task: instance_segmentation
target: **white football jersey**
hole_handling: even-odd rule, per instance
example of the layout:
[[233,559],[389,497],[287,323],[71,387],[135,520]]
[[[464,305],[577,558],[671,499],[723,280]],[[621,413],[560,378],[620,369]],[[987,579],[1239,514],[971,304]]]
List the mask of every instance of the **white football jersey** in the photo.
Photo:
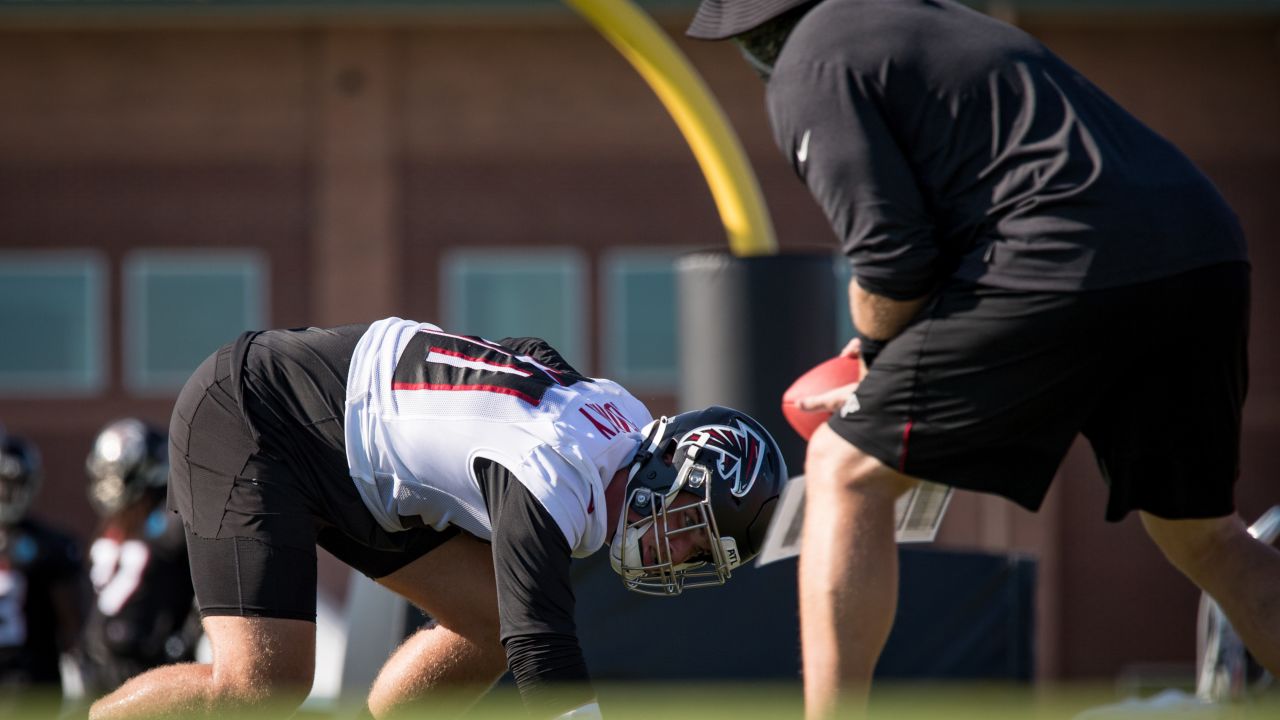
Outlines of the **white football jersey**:
[[509,469],[557,522],[575,556],[586,556],[601,548],[609,526],[603,490],[616,471],[632,458],[642,439],[639,430],[652,420],[646,407],[615,382],[564,373],[484,339],[447,333],[436,326],[392,317],[373,323],[357,344],[349,370],[345,410],[345,441],[350,473],[366,506],[386,531],[404,531],[403,517],[416,517],[437,530],[453,524],[485,540],[491,539],[490,521],[474,469],[476,459],[489,459]]

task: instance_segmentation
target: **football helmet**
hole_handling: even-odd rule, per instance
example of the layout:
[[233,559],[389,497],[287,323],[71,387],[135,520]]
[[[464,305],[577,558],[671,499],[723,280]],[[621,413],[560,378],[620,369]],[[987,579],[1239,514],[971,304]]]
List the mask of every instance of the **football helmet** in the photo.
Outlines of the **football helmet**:
[[17,436],[6,436],[0,429],[0,525],[13,525],[25,516],[38,490],[42,480],[42,464],[39,452],[35,445]]
[[[628,589],[641,593],[667,596],[680,594],[685,588],[723,585],[735,569],[757,555],[787,476],[785,462],[774,438],[754,419],[742,412],[714,405],[706,409],[658,419],[643,428],[645,438],[630,467],[616,531],[610,550],[611,564]],[[671,540],[685,533],[695,533],[692,544],[703,552],[684,559],[672,558]],[[640,543],[643,536],[651,537],[652,555],[646,562]]]
[[140,498],[150,489],[164,486],[167,480],[168,466],[167,438],[164,434],[135,417],[113,421],[100,431],[86,460],[86,468],[89,480],[88,497],[93,508],[103,517],[113,515]]

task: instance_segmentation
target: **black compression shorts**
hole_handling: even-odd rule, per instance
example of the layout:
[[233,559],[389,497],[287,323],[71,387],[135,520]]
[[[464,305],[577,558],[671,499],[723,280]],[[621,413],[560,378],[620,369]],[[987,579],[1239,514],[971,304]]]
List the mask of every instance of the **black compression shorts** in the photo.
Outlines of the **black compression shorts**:
[[1002,495],[1031,510],[1038,509],[1064,455],[1079,432],[1090,441],[1110,490],[1106,518],[1115,522],[1136,508],[1167,519],[1216,518],[1234,511],[1233,490],[1239,470],[1240,423],[1248,376],[1249,266],[1231,262],[1140,285],[1072,294],[1020,292],[953,282],[942,289],[910,327],[886,347],[844,411],[833,416],[829,426],[853,445],[906,475],[968,489]]
[[330,329],[282,330],[247,334],[213,354],[196,370],[177,399],[170,426],[170,507],[181,514],[186,528],[193,584],[201,615],[231,615],[314,620],[316,605],[316,544],[371,578],[386,576],[443,543],[457,532],[419,528],[393,533],[383,530],[365,507],[347,471],[343,425],[346,374],[352,352],[366,325]]

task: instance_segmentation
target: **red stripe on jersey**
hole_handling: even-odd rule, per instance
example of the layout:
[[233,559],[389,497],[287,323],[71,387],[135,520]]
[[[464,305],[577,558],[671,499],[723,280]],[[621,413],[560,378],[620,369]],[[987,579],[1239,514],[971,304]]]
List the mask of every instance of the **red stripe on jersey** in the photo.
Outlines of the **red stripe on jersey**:
[[553,381],[562,386],[565,385],[560,372],[554,369],[541,364],[530,358],[529,362],[546,374],[550,376]]
[[392,390],[418,391],[423,390],[450,391],[474,391],[489,392],[513,396],[531,405],[536,406],[540,405],[540,400],[512,388],[489,385],[449,385],[426,383],[410,383],[398,382],[392,384]]
[[[427,334],[456,339],[486,348],[500,353],[511,358],[523,358],[527,362],[546,374],[558,385],[565,386],[561,371],[548,367],[528,356],[517,356],[497,343],[481,338],[457,335],[437,330],[423,330],[418,331]],[[477,360],[460,354],[455,354],[456,357]],[[444,352],[437,348],[432,346],[431,351]],[[480,361],[495,365],[504,366],[499,363],[494,363],[487,361]],[[503,367],[516,367],[511,364]],[[442,354],[454,354],[445,352]]]
[[433,353],[452,357],[489,366],[505,368],[515,370],[523,376],[528,377],[533,374],[513,364],[492,361],[468,355],[436,346],[429,346],[429,353]]
[[909,438],[913,425],[913,420],[909,419],[905,425],[902,438],[902,448],[900,456],[900,461],[898,471],[903,474],[906,474],[905,468],[907,459],[909,443]]

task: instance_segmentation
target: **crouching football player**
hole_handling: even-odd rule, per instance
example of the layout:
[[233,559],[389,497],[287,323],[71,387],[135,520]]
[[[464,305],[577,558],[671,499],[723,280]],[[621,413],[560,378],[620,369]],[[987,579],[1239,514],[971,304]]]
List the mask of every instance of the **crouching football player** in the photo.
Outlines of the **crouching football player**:
[[653,421],[646,407],[615,382],[582,376],[545,342],[531,337],[493,341],[450,333],[430,324],[390,318],[367,325],[249,333],[219,350],[194,373],[175,405],[170,430],[170,503],[185,523],[196,596],[213,652],[213,664],[170,665],[138,676],[93,706],[94,719],[228,714],[259,709],[291,709],[306,697],[314,675],[316,544],[428,612],[439,623],[412,636],[391,655],[371,688],[368,708],[379,719],[429,700],[435,691],[483,693],[509,665],[528,709],[537,717],[600,717],[575,630],[570,560],[599,551],[612,532],[611,561],[629,589],[671,596],[690,586],[723,584],[734,569],[756,555],[786,473],[777,444],[754,419],[719,406]]

